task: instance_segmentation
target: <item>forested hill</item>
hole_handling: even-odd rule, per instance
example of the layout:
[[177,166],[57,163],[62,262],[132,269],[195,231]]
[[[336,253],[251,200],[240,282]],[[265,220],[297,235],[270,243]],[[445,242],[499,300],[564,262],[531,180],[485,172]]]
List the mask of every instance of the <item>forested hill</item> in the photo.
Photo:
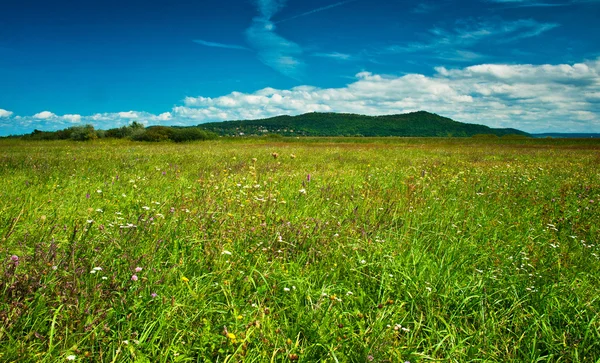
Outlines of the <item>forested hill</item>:
[[428,137],[433,136],[444,137],[448,136],[463,137],[481,134],[492,134],[500,136],[509,134],[524,135],[529,134],[516,129],[495,129],[483,125],[463,123],[425,111],[419,111],[405,114],[380,116],[369,116],[353,114],[329,113],[308,113],[296,116],[279,116],[265,119],[206,123],[198,126],[221,135],[234,136],[241,136],[275,134],[286,136],[401,136]]

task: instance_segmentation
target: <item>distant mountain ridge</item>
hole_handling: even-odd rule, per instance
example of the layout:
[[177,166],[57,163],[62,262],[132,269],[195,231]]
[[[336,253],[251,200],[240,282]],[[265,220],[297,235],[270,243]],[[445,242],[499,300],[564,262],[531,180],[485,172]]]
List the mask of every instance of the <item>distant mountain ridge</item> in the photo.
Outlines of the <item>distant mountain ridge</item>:
[[600,138],[600,133],[541,133],[537,134],[532,134],[533,137],[540,138]]
[[277,134],[284,136],[368,136],[372,137],[383,136],[428,137],[467,137],[482,134],[488,134],[500,136],[509,135],[518,135],[529,136],[528,133],[512,128],[497,129],[482,125],[458,122],[446,117],[424,111],[402,114],[377,116],[337,113],[310,113],[294,116],[283,115],[270,118],[253,120],[213,122],[197,125],[200,127],[223,136],[245,136],[254,135]]

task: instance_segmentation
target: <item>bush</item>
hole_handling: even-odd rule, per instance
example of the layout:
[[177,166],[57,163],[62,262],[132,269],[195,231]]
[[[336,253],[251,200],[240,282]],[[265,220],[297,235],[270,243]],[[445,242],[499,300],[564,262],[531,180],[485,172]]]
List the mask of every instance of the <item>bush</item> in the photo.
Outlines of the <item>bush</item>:
[[75,126],[66,130],[70,130],[70,139],[77,141],[87,141],[97,139],[97,135],[95,131],[93,126],[88,124],[84,126]]
[[110,129],[106,131],[106,137],[117,138],[126,138],[131,137],[138,136],[144,132],[145,128],[142,123],[134,122],[127,126],[122,126],[124,127]]
[[195,127],[188,128],[184,128],[172,129],[171,141],[179,142],[183,142],[201,140],[205,140],[214,139],[218,136],[211,132]]
[[498,135],[492,134],[476,134],[472,136],[472,138],[483,139],[498,139]]
[[507,134],[502,136],[502,139],[515,139],[517,140],[528,139],[529,137],[525,135],[515,134]]
[[170,140],[173,134],[173,129],[169,127],[161,126],[155,126],[146,129],[140,132],[140,131],[136,132],[135,134],[131,136],[132,140],[138,141],[142,141],[157,142]]

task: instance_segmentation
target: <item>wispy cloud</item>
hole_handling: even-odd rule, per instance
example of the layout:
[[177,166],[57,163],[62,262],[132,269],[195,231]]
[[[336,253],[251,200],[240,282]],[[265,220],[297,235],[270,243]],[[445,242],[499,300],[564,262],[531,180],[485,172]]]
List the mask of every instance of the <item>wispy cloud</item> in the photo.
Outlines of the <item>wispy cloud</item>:
[[240,45],[230,44],[226,44],[201,40],[194,40],[192,41],[198,44],[210,47],[214,47],[231,49],[244,50],[251,50],[248,48]]
[[468,61],[484,56],[470,49],[483,42],[501,44],[512,42],[527,38],[534,37],[558,27],[558,23],[541,23],[531,19],[524,19],[513,21],[470,19],[456,22],[453,28],[434,27],[425,35],[426,41],[392,45],[385,48],[382,53],[424,53],[431,57],[449,60]]
[[[245,37],[249,47],[232,44],[227,44],[202,40],[193,40],[198,44],[211,47],[255,51],[259,60],[264,64],[282,74],[297,80],[301,79],[305,68],[305,64],[301,57],[305,51],[300,45],[276,33],[276,24],[288,21],[344,5],[359,0],[347,0],[324,6],[278,21],[272,19],[285,7],[285,0],[254,0],[259,15],[254,17],[250,26],[245,32]],[[345,59],[343,53],[320,53],[312,55],[341,59]]]
[[297,15],[281,20],[275,22],[275,25],[276,24],[280,23],[299,18],[305,16],[313,14],[319,12],[327,10],[340,6],[350,3],[358,1],[359,0],[346,0],[348,1],[343,1],[339,2],[329,5],[317,8]]
[[331,52],[327,53],[319,52],[318,52],[310,54],[313,56],[325,58],[329,58],[334,59],[347,61],[353,58],[353,56],[349,54],[337,52]]
[[413,8],[411,12],[415,14],[426,14],[430,13],[434,11],[438,8],[439,5],[437,4],[426,2],[420,2]]
[[284,4],[284,0],[257,0],[258,11],[260,15],[252,20],[251,26],[245,32],[247,43],[257,52],[259,60],[266,65],[291,78],[298,79],[301,77],[305,63],[298,57],[303,53],[303,49],[296,43],[286,39],[275,32],[276,27],[272,21],[272,17],[280,11]]
[[549,1],[527,0],[484,0],[489,3],[493,3],[505,5],[508,7],[516,8],[525,7],[549,7],[566,6],[580,4],[590,4],[595,3],[600,4],[600,0],[581,0],[559,1]]

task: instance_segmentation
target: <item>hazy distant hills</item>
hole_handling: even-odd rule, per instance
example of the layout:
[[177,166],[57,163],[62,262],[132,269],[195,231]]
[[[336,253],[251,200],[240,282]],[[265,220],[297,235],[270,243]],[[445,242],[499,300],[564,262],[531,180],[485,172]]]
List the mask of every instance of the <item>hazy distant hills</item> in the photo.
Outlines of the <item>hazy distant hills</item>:
[[369,116],[353,114],[331,113],[308,113],[296,116],[279,116],[270,118],[254,120],[216,122],[201,124],[200,127],[224,136],[241,136],[275,134],[279,134],[283,136],[398,136],[421,137],[466,137],[481,134],[490,134],[500,136],[511,134],[529,136],[526,132],[511,128],[496,129],[481,125],[458,122],[446,117],[423,111],[404,114],[380,116]]
[[538,134],[532,134],[533,137],[540,138],[600,138],[600,133],[542,133]]

